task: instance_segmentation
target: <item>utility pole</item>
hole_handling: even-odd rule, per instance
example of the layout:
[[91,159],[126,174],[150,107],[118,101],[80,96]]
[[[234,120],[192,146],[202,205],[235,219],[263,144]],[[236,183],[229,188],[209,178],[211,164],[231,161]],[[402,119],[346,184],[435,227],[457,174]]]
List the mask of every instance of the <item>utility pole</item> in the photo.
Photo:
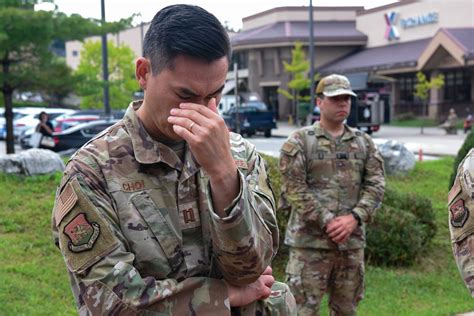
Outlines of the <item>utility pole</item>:
[[236,133],[240,134],[240,105],[238,91],[238,64],[235,62],[233,65],[234,74],[235,86],[234,90],[235,94],[236,118]]
[[314,70],[314,30],[313,15],[313,11],[312,0],[310,0],[309,9],[309,35],[310,33],[309,44],[310,66],[310,83],[311,81],[310,90],[310,102],[311,104],[310,111],[309,115],[311,115],[314,109],[315,105],[315,93]]
[[[109,100],[109,92],[108,69],[108,62],[107,41],[107,33],[102,34],[102,55],[103,77],[103,82],[104,102],[105,116],[110,119],[111,116],[111,112]],[[101,16],[102,26],[106,25],[105,24],[105,0],[101,0]]]

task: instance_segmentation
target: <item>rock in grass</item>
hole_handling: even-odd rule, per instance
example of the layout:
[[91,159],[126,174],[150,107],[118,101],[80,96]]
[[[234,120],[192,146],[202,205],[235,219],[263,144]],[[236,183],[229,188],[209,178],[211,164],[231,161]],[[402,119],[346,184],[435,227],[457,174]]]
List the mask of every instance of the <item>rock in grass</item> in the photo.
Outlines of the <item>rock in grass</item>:
[[397,141],[393,140],[388,140],[386,141],[377,143],[378,148],[380,153],[384,160],[385,169],[386,175],[406,174],[415,167],[415,158],[414,154],[407,149],[403,144]]
[[44,149],[28,149],[30,150],[23,151],[17,154],[0,155],[0,172],[11,174],[18,174],[30,176],[33,175],[54,173],[58,171],[63,171],[65,167],[63,162],[59,155],[52,151]]

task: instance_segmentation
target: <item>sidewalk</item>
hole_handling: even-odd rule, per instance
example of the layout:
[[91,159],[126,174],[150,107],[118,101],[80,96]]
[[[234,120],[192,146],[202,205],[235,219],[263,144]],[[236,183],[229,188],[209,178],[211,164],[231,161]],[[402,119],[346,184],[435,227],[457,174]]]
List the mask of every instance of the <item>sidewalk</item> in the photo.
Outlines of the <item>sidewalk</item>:
[[[466,136],[460,129],[457,135],[445,135],[444,130],[436,127],[424,127],[424,134],[420,134],[420,127],[395,127],[386,125],[382,125],[379,131],[372,134],[375,142],[382,142],[385,140],[396,140],[402,143],[411,151],[418,155],[420,148],[424,155],[441,156],[456,156],[458,151],[462,145]],[[286,122],[277,122],[277,129],[272,131],[272,135],[279,137],[286,137],[294,131],[298,130],[298,127],[290,125]]]

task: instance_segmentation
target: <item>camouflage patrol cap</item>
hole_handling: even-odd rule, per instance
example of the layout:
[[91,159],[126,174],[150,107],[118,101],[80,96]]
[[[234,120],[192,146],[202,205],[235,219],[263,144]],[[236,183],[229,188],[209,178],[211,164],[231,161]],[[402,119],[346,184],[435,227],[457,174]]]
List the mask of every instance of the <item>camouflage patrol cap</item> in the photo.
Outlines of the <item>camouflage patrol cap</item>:
[[321,79],[317,86],[316,90],[316,94],[322,94],[329,97],[341,95],[351,95],[355,97],[357,96],[351,89],[350,83],[347,77],[341,75],[333,74]]

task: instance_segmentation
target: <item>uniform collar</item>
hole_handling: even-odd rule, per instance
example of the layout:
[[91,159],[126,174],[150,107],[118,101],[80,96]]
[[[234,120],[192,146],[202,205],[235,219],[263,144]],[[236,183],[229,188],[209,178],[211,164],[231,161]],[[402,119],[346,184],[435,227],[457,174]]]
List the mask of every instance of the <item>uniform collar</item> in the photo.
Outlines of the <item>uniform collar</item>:
[[[125,113],[123,120],[126,128],[130,136],[134,156],[137,161],[142,164],[151,164],[163,162],[173,168],[179,170],[183,169],[183,164],[172,149],[166,145],[153,139],[145,129],[142,123],[137,116],[136,112],[142,104],[142,100],[131,102]],[[188,159],[188,148],[186,148],[186,155],[185,163]]]
[[[319,120],[318,122],[317,122],[313,125],[315,133],[316,136],[320,137],[324,137],[328,139],[332,139],[320,124]],[[344,124],[344,133],[341,138],[341,140],[348,140],[353,138],[356,136],[354,130],[346,124]]]

